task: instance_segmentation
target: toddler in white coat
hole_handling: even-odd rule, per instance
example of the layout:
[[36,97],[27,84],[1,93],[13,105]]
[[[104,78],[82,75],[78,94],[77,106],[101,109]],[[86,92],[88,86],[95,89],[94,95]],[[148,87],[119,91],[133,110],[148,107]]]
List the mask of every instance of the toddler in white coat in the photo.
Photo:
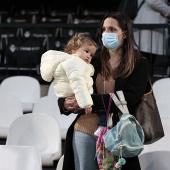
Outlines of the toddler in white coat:
[[41,76],[45,81],[50,82],[54,79],[54,86],[55,92],[58,97],[66,97],[75,95],[77,101],[80,108],[85,109],[85,113],[89,115],[92,111],[92,107],[93,103],[91,96],[93,92],[93,81],[92,77],[94,73],[94,67],[90,64],[92,57],[96,54],[97,47],[96,43],[88,36],[84,35],[80,33],[77,33],[69,40],[64,51],[65,52],[60,51],[50,50],[46,52],[42,55],[41,60],[40,70]]

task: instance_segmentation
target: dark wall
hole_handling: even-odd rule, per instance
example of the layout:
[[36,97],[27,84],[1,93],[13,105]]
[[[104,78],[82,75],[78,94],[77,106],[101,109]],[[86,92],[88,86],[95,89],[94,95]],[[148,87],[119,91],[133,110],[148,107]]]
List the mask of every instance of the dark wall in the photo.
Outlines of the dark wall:
[[108,0],[104,2],[100,3],[99,1],[94,1],[88,0],[84,1],[80,0],[82,1],[69,0],[71,1],[55,0],[56,1],[52,0],[26,0],[22,1],[18,0],[10,1],[12,0],[6,0],[1,3],[0,8],[1,9],[5,7],[6,8],[12,6],[16,6],[21,7],[28,6],[26,7],[30,6],[30,7],[42,5],[51,5],[56,8],[67,9],[73,9],[77,7],[78,5],[84,8],[95,9],[105,9],[109,11],[113,10],[114,11],[115,11],[117,7],[120,2],[120,0]]

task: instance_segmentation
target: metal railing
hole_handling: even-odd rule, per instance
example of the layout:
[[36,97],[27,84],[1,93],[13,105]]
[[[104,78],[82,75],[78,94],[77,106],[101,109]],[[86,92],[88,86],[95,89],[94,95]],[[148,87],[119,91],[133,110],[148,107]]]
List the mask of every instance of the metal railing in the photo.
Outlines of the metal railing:
[[[92,36],[97,42],[98,40],[98,33],[99,23],[87,23],[75,24],[53,23],[32,24],[24,23],[16,23],[18,24],[12,23],[14,24],[0,24],[0,80],[1,80],[12,75],[28,74],[32,76],[37,77],[41,80],[39,72],[39,66],[40,62],[41,54],[47,50],[52,49],[57,50],[61,50],[69,38],[76,32],[83,32]],[[162,65],[159,66],[163,68],[162,75],[167,75],[170,73],[165,73],[165,69],[169,68],[169,37],[165,30],[169,30],[170,26],[169,24],[133,24],[134,31],[138,30],[139,38],[141,30],[147,30],[151,31],[151,37],[150,46],[152,46],[152,41],[153,37],[152,32],[156,29],[163,30],[163,39],[167,38],[167,41],[163,40],[162,48],[166,48],[163,54],[162,60],[165,60]],[[38,46],[40,50],[37,54],[35,51],[38,50]],[[24,59],[24,50],[27,57]],[[32,55],[29,59],[29,53]],[[20,57],[18,59],[17,53]],[[139,44],[139,50],[141,45]]]

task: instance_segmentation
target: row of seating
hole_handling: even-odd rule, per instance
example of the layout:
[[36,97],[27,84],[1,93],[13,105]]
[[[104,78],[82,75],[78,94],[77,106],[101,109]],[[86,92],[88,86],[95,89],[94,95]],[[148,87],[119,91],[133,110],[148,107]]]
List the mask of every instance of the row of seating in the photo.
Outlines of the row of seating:
[[[5,79],[1,82],[0,89],[0,94],[7,94],[15,96],[20,99],[23,108],[23,112],[31,112],[33,111],[33,107],[36,102],[38,102],[38,98],[39,100],[41,96],[41,87],[40,82],[36,79],[30,76],[12,76]],[[159,108],[162,109],[168,107],[168,103],[166,102],[170,102],[166,99],[169,99],[170,93],[168,90],[170,86],[170,78],[162,78],[156,81],[155,81],[152,88],[153,88],[154,92],[158,105]],[[53,82],[52,81],[49,87],[47,96],[54,96],[56,97],[53,86]],[[165,115],[166,111],[165,111],[160,111],[163,112]],[[57,101],[57,97],[55,100]],[[45,104],[45,100],[44,98],[44,102]]]
[[98,6],[98,10],[95,6],[95,8],[89,7],[91,8],[87,7],[89,6],[83,7],[83,5],[75,4],[74,6],[72,2],[70,5],[66,4],[70,7],[66,8],[64,4],[63,8],[61,5],[55,4],[41,4],[36,5],[34,4],[30,6],[31,5],[26,5],[18,6],[16,5],[6,8],[1,7],[0,12],[0,23],[45,23],[50,22],[69,23],[73,23],[75,18],[77,24],[77,19],[84,20],[84,22],[89,19],[93,20],[94,23],[97,20],[99,23],[102,15],[103,17],[105,13],[109,11],[114,11],[113,6],[107,6],[107,10],[104,6]]
[[[51,165],[52,166],[54,162],[52,161],[57,160],[61,157],[62,151],[61,142],[62,144],[61,130],[60,126],[59,121],[62,123],[60,124],[65,124],[65,120],[59,120],[55,119],[53,116],[48,113],[44,112],[38,112],[23,114],[22,110],[22,106],[18,99],[16,97],[8,95],[0,95],[0,106],[1,108],[0,113],[1,117],[0,122],[0,138],[5,139],[6,139],[5,145],[10,145],[33,146],[35,146],[39,150],[41,154],[41,158],[43,166]],[[60,114],[58,113],[56,112],[56,114]],[[64,130],[67,131],[67,129]]]
[[[5,145],[33,146],[37,148],[40,154],[42,166],[54,166],[54,162],[58,161],[62,155],[62,141],[65,140],[67,131],[70,125],[75,119],[76,115],[74,114],[68,115],[70,116],[61,115],[59,110],[57,101],[58,99],[55,94],[53,89],[52,82],[48,90],[48,95],[41,97],[40,94],[40,83],[34,78],[27,76],[14,76],[6,79],[1,83],[0,88],[0,113],[1,117],[0,122],[0,139],[6,139]],[[29,109],[24,106],[30,106]]]
[[2,114],[0,121],[4,128],[1,128],[0,132],[0,136],[2,137],[6,137],[7,135],[8,129],[12,121],[23,114],[30,113],[42,113],[50,115],[54,117],[59,123],[59,124],[61,131],[61,138],[64,140],[66,137],[66,133],[68,128],[73,121],[77,115],[76,114],[72,114],[68,116],[64,115],[61,115],[58,106],[58,99],[54,92],[53,83],[54,82],[51,83],[49,87],[47,96],[43,96],[42,98],[40,93],[41,89],[40,84],[37,79],[34,78],[29,76],[14,76],[7,78],[2,81],[0,87],[0,103],[1,109],[0,113],[2,113],[1,116]]
[[31,26],[31,28],[27,27],[27,28],[18,27],[18,24],[17,27],[11,28],[0,28],[0,69],[4,74],[11,75],[31,74],[33,75],[40,76],[40,72],[39,68],[40,64],[40,60],[43,53],[49,50],[63,50],[68,40],[73,35],[77,32],[80,32],[91,36],[97,42],[98,42],[97,38],[98,34],[97,30],[97,26],[89,28],[85,26],[83,27],[77,27],[79,26],[73,27],[59,28],[56,26],[51,28],[51,25],[47,28],[43,28],[43,26],[40,28],[35,28]]

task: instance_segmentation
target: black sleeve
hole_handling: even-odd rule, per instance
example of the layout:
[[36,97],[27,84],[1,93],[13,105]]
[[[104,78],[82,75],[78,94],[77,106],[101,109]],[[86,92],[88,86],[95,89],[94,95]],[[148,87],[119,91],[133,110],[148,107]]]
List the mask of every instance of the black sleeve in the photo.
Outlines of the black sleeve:
[[64,103],[65,99],[66,98],[59,98],[58,101],[58,106],[61,114],[68,115],[72,113],[72,111],[65,111],[63,108]]
[[124,88],[122,89],[126,99],[129,110],[130,111],[135,109],[137,104],[145,93],[147,88],[148,81],[149,75],[149,64],[147,59],[142,57],[142,58],[139,59],[135,67],[135,68],[132,73],[129,77],[127,82]]
[[[109,101],[110,99],[110,95],[108,94],[102,94],[104,95],[98,94],[92,94],[92,96],[91,94],[92,98],[94,105],[93,104],[92,109],[93,113],[98,113],[108,110]],[[116,112],[117,110],[117,108],[111,99],[112,104],[110,110],[110,112]]]

